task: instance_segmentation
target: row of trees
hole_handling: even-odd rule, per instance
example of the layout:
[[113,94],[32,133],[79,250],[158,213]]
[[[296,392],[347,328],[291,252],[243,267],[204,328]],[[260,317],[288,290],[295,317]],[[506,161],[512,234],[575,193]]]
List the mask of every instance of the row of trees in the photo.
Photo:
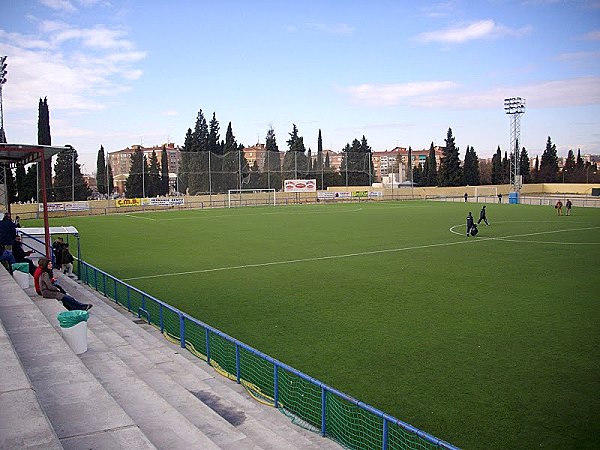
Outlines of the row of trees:
[[[323,155],[322,137],[319,129],[317,154],[313,159],[311,148],[307,149],[295,123],[286,142],[288,148],[282,159],[273,127],[267,129],[264,164],[260,168],[255,161],[251,167],[243,154],[244,145],[237,143],[229,121],[224,141],[220,139],[220,126],[214,112],[209,123],[200,109],[193,129],[188,129],[185,138],[177,183],[179,192],[192,194],[225,192],[229,189],[281,188],[284,179],[317,179],[317,189],[325,189],[329,186],[370,186],[375,179],[371,148],[364,136],[349,143],[342,149],[342,160],[339,170],[332,168],[328,154]],[[490,164],[480,160],[472,146],[467,146],[462,164],[451,127],[446,136],[441,162],[438,168],[433,142],[424,164],[414,167],[409,163],[406,168],[410,179],[418,186],[454,186],[488,184],[505,184],[510,182],[511,156],[497,148]],[[532,170],[527,150],[523,147],[520,152],[518,164],[524,183],[557,182],[587,182],[596,178],[597,168],[588,162],[584,163],[578,150],[577,158],[571,149],[564,167],[560,169],[555,145],[549,136],[541,160],[536,157]],[[126,196],[131,197],[166,195],[169,191],[167,152],[162,148],[160,165],[155,151],[148,160],[139,148],[133,154],[128,178],[126,182]],[[46,171],[47,198],[56,201],[85,200],[92,194],[83,177],[76,150],[67,148],[56,156],[53,179],[51,170]],[[19,166],[14,173],[7,168],[5,175],[10,201],[25,202],[41,198],[38,191],[41,187],[37,165],[33,164],[27,167]],[[96,172],[98,193],[111,195],[113,183],[112,170],[101,145],[98,152]],[[45,98],[39,100],[38,144],[51,146],[51,139],[48,104]],[[51,160],[46,160],[47,168],[51,168]],[[413,150],[409,147],[409,162]]]
[[[455,144],[455,140],[450,127],[447,133],[446,142],[439,170],[435,161],[435,150],[432,142],[428,155],[423,166],[417,166],[409,176],[417,185],[428,186],[453,186],[491,184],[508,184],[511,180],[511,165],[515,156],[506,152],[503,156],[499,146],[492,158],[491,164],[484,161],[480,161],[473,147],[467,146],[462,166],[459,157],[459,149]],[[590,181],[590,173],[595,177],[597,170],[596,165],[589,162],[584,162],[579,151],[576,158],[574,152],[570,149],[564,167],[560,168],[555,145],[549,136],[541,160],[537,156],[531,168],[531,162],[527,151],[524,146],[518,154],[519,171],[524,183],[543,183],[570,182],[585,183]],[[411,152],[409,147],[409,161]]]
[[[58,154],[54,166],[54,178],[52,174],[52,157],[45,160],[46,172],[46,193],[48,201],[60,201],[83,200],[87,199],[91,193],[82,175],[81,166],[78,162],[78,155],[75,149],[67,147]],[[41,164],[31,164],[26,167],[22,165],[18,165],[14,172],[10,169],[6,169],[6,181],[10,202],[18,202],[41,201],[42,195]],[[38,144],[48,146],[52,145],[50,126],[50,118],[47,98],[39,99],[38,112]]]
[[148,162],[141,148],[137,148],[132,155],[131,160],[130,172],[126,181],[126,194],[128,198],[164,196],[169,193],[169,179],[167,155],[165,147],[162,148],[160,167],[159,166],[157,154],[153,151]]

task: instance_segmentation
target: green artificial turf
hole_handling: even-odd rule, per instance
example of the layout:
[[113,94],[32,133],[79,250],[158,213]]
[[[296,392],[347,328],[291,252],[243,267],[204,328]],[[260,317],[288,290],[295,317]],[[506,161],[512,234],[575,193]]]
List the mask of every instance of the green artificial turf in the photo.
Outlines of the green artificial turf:
[[261,351],[352,396],[457,446],[473,449],[598,448],[600,443],[600,312],[598,280],[600,257],[600,209],[575,208],[573,217],[557,217],[553,207],[490,204],[487,208],[490,227],[481,224],[477,238],[465,237],[465,215],[470,209],[477,220],[480,205],[415,201],[180,211],[54,219],[52,225],[75,225],[80,232],[83,259]]

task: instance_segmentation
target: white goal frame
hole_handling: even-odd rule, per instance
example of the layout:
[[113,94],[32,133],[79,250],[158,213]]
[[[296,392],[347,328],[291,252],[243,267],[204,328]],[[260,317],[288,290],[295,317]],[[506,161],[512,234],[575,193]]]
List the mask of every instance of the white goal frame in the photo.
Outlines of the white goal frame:
[[[232,189],[228,190],[228,202],[227,207],[230,208],[238,206],[257,205],[276,205],[276,189],[260,189]],[[257,203],[259,202],[252,203],[252,200],[258,200],[261,198],[253,198],[252,194],[262,194],[266,193],[270,194],[267,201],[263,203]],[[247,205],[242,204],[242,196],[245,194],[251,194],[247,195],[249,203],[245,204]]]

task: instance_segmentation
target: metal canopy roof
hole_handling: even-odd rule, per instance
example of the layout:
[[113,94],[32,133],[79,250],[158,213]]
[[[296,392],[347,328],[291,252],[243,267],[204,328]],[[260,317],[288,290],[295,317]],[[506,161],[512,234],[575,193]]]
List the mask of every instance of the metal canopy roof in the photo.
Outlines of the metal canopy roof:
[[[0,143],[0,164],[11,168],[16,167],[20,164],[25,164],[41,162],[41,186],[43,211],[45,242],[45,252],[47,257],[50,257],[50,248],[51,244],[48,217],[46,189],[45,175],[46,171],[52,171],[51,167],[46,167],[46,161],[55,155],[66,149],[73,150],[69,144],[63,147],[40,145],[26,144],[16,144]],[[6,207],[10,214],[10,202]]]
[[0,163],[7,163],[11,168],[16,168],[18,164],[27,164],[41,161],[43,159],[48,159],[53,156],[66,149],[72,149],[72,147],[67,145],[63,147],[27,144],[16,144],[0,143]]

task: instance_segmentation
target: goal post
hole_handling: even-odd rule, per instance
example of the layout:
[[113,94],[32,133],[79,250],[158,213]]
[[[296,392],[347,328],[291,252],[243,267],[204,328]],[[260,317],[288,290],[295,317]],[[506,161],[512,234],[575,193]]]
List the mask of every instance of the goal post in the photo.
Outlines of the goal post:
[[276,189],[230,189],[228,192],[228,208],[243,206],[261,206],[276,205]]

